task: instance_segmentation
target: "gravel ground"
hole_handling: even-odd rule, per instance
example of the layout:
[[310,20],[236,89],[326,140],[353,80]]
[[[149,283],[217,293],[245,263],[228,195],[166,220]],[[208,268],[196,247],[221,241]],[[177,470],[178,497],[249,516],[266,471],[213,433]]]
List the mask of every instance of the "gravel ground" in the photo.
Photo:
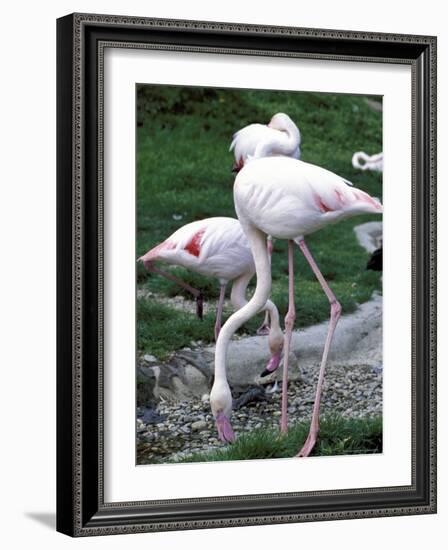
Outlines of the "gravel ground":
[[[194,398],[181,402],[159,402],[157,409],[160,418],[148,418],[151,423],[145,424],[141,418],[137,418],[138,463],[148,463],[181,457],[196,452],[202,452],[225,446],[218,439],[210,409],[208,394],[201,398]],[[382,414],[382,370],[364,366],[351,366],[347,368],[333,366],[327,370],[322,398],[321,411],[322,416],[336,414],[348,418],[368,417]],[[279,427],[281,392],[270,394],[266,393],[264,401],[252,402],[232,412],[232,425],[237,435],[261,427]],[[292,423],[310,419],[318,373],[317,369],[302,370],[302,380],[290,383],[288,392],[289,400],[289,422]]]

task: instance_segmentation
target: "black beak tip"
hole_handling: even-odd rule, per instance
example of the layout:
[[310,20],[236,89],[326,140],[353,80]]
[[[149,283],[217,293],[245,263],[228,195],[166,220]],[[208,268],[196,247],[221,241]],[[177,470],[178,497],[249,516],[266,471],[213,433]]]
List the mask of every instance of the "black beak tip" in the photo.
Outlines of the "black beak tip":
[[272,373],[268,370],[266,369],[261,373],[260,377],[265,377],[271,374]]

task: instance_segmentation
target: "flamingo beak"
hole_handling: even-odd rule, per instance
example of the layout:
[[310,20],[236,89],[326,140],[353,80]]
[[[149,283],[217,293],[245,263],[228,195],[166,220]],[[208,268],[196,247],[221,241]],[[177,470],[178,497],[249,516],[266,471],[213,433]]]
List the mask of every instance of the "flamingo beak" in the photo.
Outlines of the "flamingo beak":
[[260,376],[264,377],[274,372],[279,366],[281,358],[282,351],[281,350],[273,354],[267,365],[265,369]]
[[222,441],[226,443],[230,443],[235,440],[235,436],[231,425],[229,420],[223,412],[219,412],[216,417],[216,424],[218,432],[219,437]]

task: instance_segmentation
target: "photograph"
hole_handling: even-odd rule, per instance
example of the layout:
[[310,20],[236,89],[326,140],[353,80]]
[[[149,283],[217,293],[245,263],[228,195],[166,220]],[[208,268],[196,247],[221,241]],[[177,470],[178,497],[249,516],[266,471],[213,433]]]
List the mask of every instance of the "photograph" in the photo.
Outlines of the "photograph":
[[158,85],[143,83],[136,84],[136,193],[135,200],[136,222],[136,465],[375,454],[383,451],[383,390],[382,249],[383,96],[316,92]]
[[382,32],[359,20],[359,27],[306,25],[256,23],[251,13],[245,22],[180,18],[72,12],[57,19],[57,531],[75,537],[298,523],[433,514],[437,512],[436,395],[436,89],[437,35],[400,31],[401,23]]

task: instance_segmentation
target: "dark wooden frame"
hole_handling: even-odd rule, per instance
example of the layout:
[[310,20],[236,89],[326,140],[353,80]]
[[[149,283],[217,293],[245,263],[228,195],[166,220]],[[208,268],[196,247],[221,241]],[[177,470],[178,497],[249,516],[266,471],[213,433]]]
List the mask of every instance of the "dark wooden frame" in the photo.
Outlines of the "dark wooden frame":
[[[432,37],[189,21],[165,20],[74,13],[57,21],[57,82],[58,278],[57,529],[69,535],[78,536],[245,525],[430,513],[436,512],[436,341],[436,241],[436,38]],[[412,485],[404,487],[240,496],[161,501],[106,503],[103,497],[102,462],[102,367],[103,264],[102,99],[103,57],[104,47],[150,48],[225,53],[410,64],[412,68],[412,207],[413,211],[412,306],[412,415]]]

